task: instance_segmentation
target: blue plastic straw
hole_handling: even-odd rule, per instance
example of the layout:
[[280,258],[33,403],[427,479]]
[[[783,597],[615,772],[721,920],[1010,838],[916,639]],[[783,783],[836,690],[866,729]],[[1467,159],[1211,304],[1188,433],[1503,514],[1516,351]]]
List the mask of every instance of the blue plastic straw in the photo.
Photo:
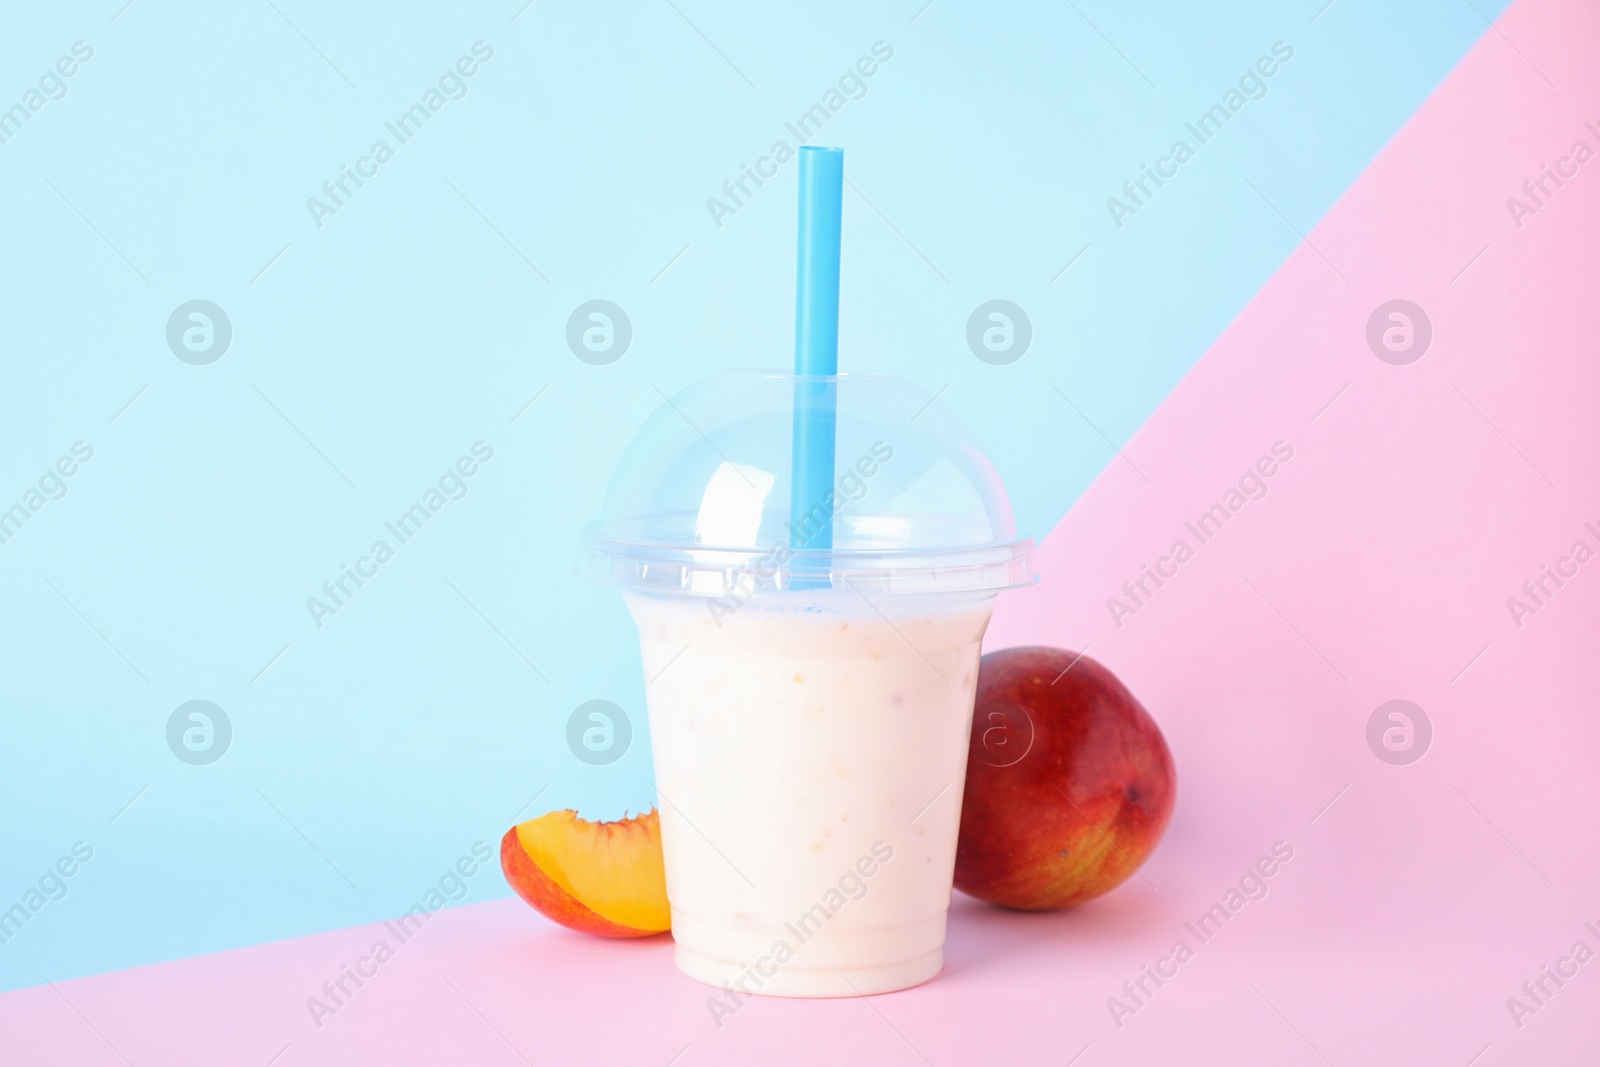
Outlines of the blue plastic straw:
[[[795,362],[797,376],[830,376],[838,374],[838,326],[843,169],[842,149],[802,146],[799,155],[799,198]],[[832,548],[836,421],[836,383],[816,380],[795,383],[790,515],[790,543],[793,550],[826,551]],[[828,563],[814,558],[797,559],[792,569],[794,588],[828,587]]]

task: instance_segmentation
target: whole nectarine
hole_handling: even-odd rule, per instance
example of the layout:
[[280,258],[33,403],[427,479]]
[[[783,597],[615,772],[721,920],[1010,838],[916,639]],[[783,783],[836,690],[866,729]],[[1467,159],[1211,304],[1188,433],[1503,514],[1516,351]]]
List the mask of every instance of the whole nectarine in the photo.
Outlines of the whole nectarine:
[[983,655],[980,666],[955,869],[955,886],[966,893],[1003,906],[1029,911],[1067,907],[1106,893],[1132,875],[1154,849],[1169,822],[1175,799],[1175,772],[1170,752],[1155,721],[1112,673],[1094,660],[1065,650],[1027,646]]

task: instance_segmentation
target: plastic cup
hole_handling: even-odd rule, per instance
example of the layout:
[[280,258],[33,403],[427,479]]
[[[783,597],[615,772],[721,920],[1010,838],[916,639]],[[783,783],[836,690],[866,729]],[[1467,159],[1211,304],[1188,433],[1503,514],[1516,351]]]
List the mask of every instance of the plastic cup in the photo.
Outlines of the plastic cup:
[[[926,982],[940,971],[981,642],[997,593],[1031,582],[1031,541],[1018,539],[1002,485],[988,462],[923,409],[928,397],[882,376],[728,372],[685,390],[648,419],[616,470],[599,520],[586,530],[582,562],[588,576],[620,587],[639,630],[676,959],[684,974],[734,993],[816,997],[877,994]],[[833,487],[810,507],[791,502],[790,433],[797,386],[829,384],[837,401],[836,475]],[[807,536],[830,518],[832,546],[814,548]]]

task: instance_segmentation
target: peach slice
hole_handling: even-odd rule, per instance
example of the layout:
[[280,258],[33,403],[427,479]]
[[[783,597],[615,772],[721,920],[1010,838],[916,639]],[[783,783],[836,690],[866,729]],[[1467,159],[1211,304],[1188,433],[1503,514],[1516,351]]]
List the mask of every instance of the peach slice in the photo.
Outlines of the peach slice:
[[611,938],[647,937],[670,929],[658,814],[654,809],[634,818],[611,822],[590,822],[571,809],[556,811],[516,825],[504,835],[501,848],[502,869],[509,884],[523,899],[548,918],[574,930]]

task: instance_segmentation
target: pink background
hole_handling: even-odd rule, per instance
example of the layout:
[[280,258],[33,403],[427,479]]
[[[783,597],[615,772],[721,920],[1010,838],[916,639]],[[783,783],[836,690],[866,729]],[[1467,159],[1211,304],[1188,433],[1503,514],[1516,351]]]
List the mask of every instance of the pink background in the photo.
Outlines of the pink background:
[[[1591,961],[1519,1028],[1505,1002],[1581,938],[1600,951],[1600,834],[1596,790],[1600,560],[1592,561],[1519,629],[1505,602],[1579,539],[1600,550],[1600,470],[1595,340],[1600,322],[1600,160],[1592,161],[1519,230],[1504,202],[1579,139],[1600,150],[1600,70],[1594,61],[1600,14],[1577,0],[1515,4],[1330,213],[1040,548],[1045,582],[1002,605],[988,647],[1042,642],[1084,649],[1118,672],[1164,726],[1180,769],[1179,808],[1147,871],[1107,898],[1065,914],[1017,916],[956,898],[945,974],[917,990],[859,1002],[754,1001],[718,1029],[705,1006],[709,991],[673,970],[670,941],[603,943],[557,929],[513,899],[441,912],[336,1015],[315,1027],[304,1002],[383,932],[360,928],[15,992],[0,998],[5,1061],[30,1064],[667,1063],[1018,1063],[1594,1063],[1600,1030],[1600,960]],[[1105,600],[1188,532],[1183,529],[1280,440],[1294,458],[1135,615],[1115,626]],[[1433,323],[1432,347],[1409,367],[1380,362],[1363,336],[1372,309],[1396,297],[1420,304]],[[1424,708],[1435,735],[1419,763],[1391,767],[1367,749],[1365,723],[1378,704],[1400,697]],[[1185,929],[1279,840],[1295,849],[1261,901],[1250,903],[1204,946]],[[1181,937],[1197,954],[1119,1028],[1106,1002]]]

